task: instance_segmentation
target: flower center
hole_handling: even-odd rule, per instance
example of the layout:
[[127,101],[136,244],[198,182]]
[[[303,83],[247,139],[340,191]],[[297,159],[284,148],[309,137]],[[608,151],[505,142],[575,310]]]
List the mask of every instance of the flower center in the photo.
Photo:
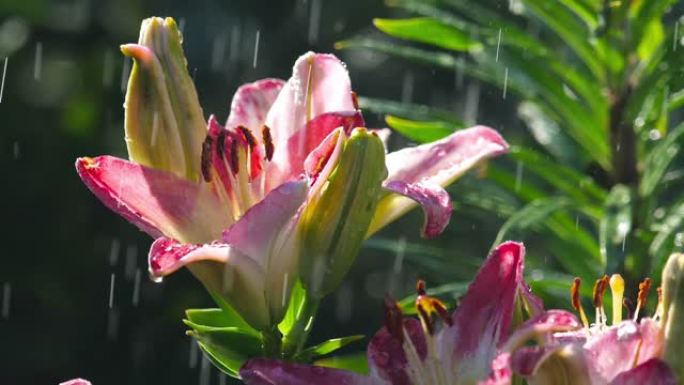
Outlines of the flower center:
[[260,144],[250,130],[244,126],[240,126],[230,129],[221,126],[212,114],[209,120],[209,128],[207,136],[203,144],[201,167],[203,180],[208,183],[222,202],[233,219],[237,220],[253,205],[264,199],[266,186],[265,172],[266,163],[272,159],[274,148],[270,131],[267,126],[262,126],[262,140]]
[[[630,313],[630,317],[636,322],[642,309],[646,306],[647,300],[653,281],[649,278],[645,278],[639,285],[636,307],[632,314],[632,307],[629,300],[623,296],[625,287],[624,279],[618,274],[613,274],[610,278],[606,275],[598,279],[595,283],[593,290],[592,302],[596,310],[595,323],[591,326],[581,303],[580,296],[581,279],[576,277],[571,287],[571,300],[572,306],[579,314],[587,334],[591,334],[594,329],[603,330],[607,326],[608,322],[607,316],[605,311],[603,298],[607,287],[610,287],[612,296],[612,325],[617,325],[623,320],[622,307],[627,308]],[[659,287],[658,304],[654,318],[658,318],[661,312],[661,304],[662,300]]]

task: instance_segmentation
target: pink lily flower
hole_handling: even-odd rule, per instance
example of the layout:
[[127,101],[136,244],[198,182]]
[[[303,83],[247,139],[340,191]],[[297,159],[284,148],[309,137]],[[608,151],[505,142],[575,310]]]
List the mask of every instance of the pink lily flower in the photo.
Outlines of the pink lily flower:
[[524,247],[521,243],[507,242],[498,247],[486,260],[456,310],[450,316],[440,301],[425,294],[423,283],[419,282],[416,304],[420,319],[404,318],[394,301],[386,301],[385,325],[370,341],[367,352],[370,369],[369,376],[343,370],[261,358],[249,360],[239,373],[247,385],[315,385],[319,384],[370,385],[459,385],[463,384],[496,385],[510,384],[512,373],[508,365],[508,355],[501,355],[501,346],[507,341],[516,300],[521,299],[527,303],[532,314],[539,314],[533,321],[538,327],[559,324],[568,319],[566,314],[557,312],[541,313],[541,302],[531,295],[522,278],[524,259]]
[[63,382],[62,382],[58,385],[92,385],[90,384],[92,383],[87,380],[80,378],[75,378],[77,379],[73,379]]
[[[635,315],[627,320],[622,320],[622,308],[624,288],[624,282],[621,276],[615,274],[610,279],[606,276],[598,280],[594,288],[593,302],[596,307],[596,322],[590,326],[579,299],[579,277],[572,286],[572,297],[573,307],[579,312],[584,328],[576,331],[545,330],[523,325],[510,339],[505,350],[512,352],[509,359],[514,372],[525,377],[530,385],[570,384],[575,385],[626,385],[630,384],[673,385],[678,383],[670,367],[662,360],[665,340],[661,320],[662,304],[658,306],[655,316],[638,319],[640,310],[644,307],[651,284],[650,279],[646,279],[640,286]],[[607,316],[603,306],[603,293],[609,285],[613,294],[612,325],[608,326]],[[525,342],[533,338],[539,343],[535,346],[524,346]]]
[[[201,110],[182,55],[179,33],[172,19],[151,18],[143,22],[139,44],[122,45],[122,51],[135,59],[126,99],[126,131],[130,161],[109,156],[77,159],[76,168],[83,182],[105,205],[156,239],[149,252],[149,269],[152,277],[157,280],[187,266],[215,297],[236,309],[254,329],[267,330],[282,319],[297,272],[302,234],[298,218],[323,195],[333,193],[325,189],[340,164],[353,165],[350,177],[364,182],[371,194],[361,200],[337,191],[341,204],[348,202],[372,210],[355,225],[362,236],[347,250],[354,250],[363,239],[419,203],[425,212],[424,236],[436,236],[447,226],[452,206],[444,187],[482,160],[505,152],[508,146],[495,130],[481,126],[459,131],[441,141],[391,153],[385,157],[382,143],[375,133],[358,127],[366,126],[352,94],[350,78],[344,64],[332,55],[308,53],[297,59],[290,80],[266,79],[241,86],[235,94],[225,128],[211,115],[207,125],[197,123]],[[321,227],[333,229],[348,219],[332,213],[338,208],[329,205],[308,216]],[[366,163],[344,161],[349,143],[357,143],[368,155]],[[327,217],[335,217],[340,223],[325,223]],[[387,192],[380,195],[380,183]]]

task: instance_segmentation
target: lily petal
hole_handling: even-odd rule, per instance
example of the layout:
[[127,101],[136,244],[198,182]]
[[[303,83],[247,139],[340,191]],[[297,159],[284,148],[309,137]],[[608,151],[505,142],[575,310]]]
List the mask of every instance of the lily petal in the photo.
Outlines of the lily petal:
[[501,353],[492,363],[491,370],[491,374],[486,380],[478,382],[478,385],[510,385],[512,381],[513,375],[511,368],[510,361],[510,355],[507,353]]
[[446,329],[442,338],[443,350],[453,349],[453,364],[460,367],[460,379],[482,380],[487,377],[491,369],[489,365],[497,355],[497,348],[501,341],[505,341],[508,336],[517,290],[522,280],[525,250],[523,244],[509,241],[498,246],[487,259],[476,276],[452,317],[454,325]]
[[232,222],[232,216],[225,211],[214,194],[204,184],[194,183],[178,177],[171,173],[143,166],[121,159],[109,156],[102,156],[94,158],[79,158],[76,162],[76,168],[81,178],[88,188],[109,208],[153,237],[166,236],[186,242],[199,243],[207,242],[220,236],[222,230],[228,227]]
[[238,126],[243,126],[249,128],[253,133],[260,134],[260,130],[264,123],[268,112],[275,101],[285,83],[282,79],[268,78],[240,86],[234,95],[231,104],[231,110],[225,126],[232,129]]
[[[408,360],[404,346],[409,341],[403,341],[394,336],[384,327],[376,333],[368,345],[367,354],[371,370],[371,375],[387,381],[393,385],[411,385],[407,371]],[[420,359],[424,360],[427,354],[427,347],[422,328],[418,319],[403,319],[404,336],[408,335]]]
[[638,350],[642,343],[641,333],[638,323],[631,321],[624,321],[619,324],[612,327],[593,338],[589,338],[585,346],[587,363],[592,366],[597,375],[601,377],[604,381],[609,382],[620,373],[631,369],[635,362],[638,354]]
[[390,181],[385,183],[383,187],[387,190],[411,199],[421,204],[423,209],[425,218],[422,229],[422,235],[427,238],[432,238],[437,236],[443,232],[449,222],[452,210],[452,203],[448,192],[438,185],[423,183],[408,184],[402,181]]
[[188,267],[191,271],[204,285],[209,291],[226,299],[244,318],[253,327],[261,330],[270,324],[265,295],[264,269],[257,262],[230,245],[219,243],[201,245],[189,244],[183,244],[168,238],[159,238],[152,245],[148,256],[149,268],[151,276],[156,279],[172,274],[182,267]]
[[90,384],[92,383],[87,380],[80,378],[75,378],[77,379],[73,379],[63,382],[62,382],[58,385],[92,385]]
[[562,332],[566,332],[579,329],[581,325],[576,316],[569,312],[562,310],[549,310],[524,322],[516,330],[508,339],[502,350],[511,352],[522,346],[528,341],[532,339],[537,339],[544,343],[549,342],[552,333]]
[[[408,184],[421,183],[433,185],[447,186],[479,162],[487,158],[499,155],[507,151],[508,145],[496,131],[488,127],[482,126],[476,126],[471,128],[460,130],[438,141],[400,150],[387,155],[388,182],[395,181],[401,181]],[[415,202],[402,196],[391,194],[381,200],[368,233],[368,237],[415,206]]]
[[331,368],[300,364],[284,361],[264,359],[259,358],[248,361],[240,370],[240,375],[243,381],[248,385],[326,385],[330,384],[343,385],[383,385],[383,382],[372,378],[349,371]]
[[329,54],[317,54],[309,52],[298,58],[294,66],[292,76],[283,87],[266,118],[266,124],[271,130],[276,149],[287,141],[293,134],[306,126],[307,122],[324,113],[336,111],[356,111],[352,98],[351,83],[348,72],[342,62],[333,55]]
[[273,160],[269,165],[271,169],[268,180],[268,185],[273,186],[296,177],[304,171],[306,158],[317,148],[338,128],[342,128],[348,137],[355,127],[363,127],[365,123],[360,112],[350,111],[346,112],[334,112],[322,114],[309,121],[304,128],[294,133],[287,141],[286,146],[275,146]]
[[617,376],[609,385],[641,385],[645,384],[652,385],[676,385],[678,382],[675,376],[669,367],[662,361],[658,359],[651,359],[636,367]]

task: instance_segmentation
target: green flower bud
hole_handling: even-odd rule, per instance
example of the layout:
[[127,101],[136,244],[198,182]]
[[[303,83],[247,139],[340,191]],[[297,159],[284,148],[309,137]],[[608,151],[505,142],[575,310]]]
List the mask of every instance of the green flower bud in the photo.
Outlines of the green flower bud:
[[335,160],[337,164],[320,188],[314,191],[310,201],[302,212],[299,224],[300,248],[300,277],[309,295],[319,299],[337,288],[353,263],[365,236],[381,193],[381,184],[387,175],[383,142],[374,134],[362,128],[356,128],[348,139],[342,133],[338,139],[344,141],[339,158]]
[[664,268],[662,275],[662,297],[663,315],[662,322],[665,341],[664,359],[669,365],[673,372],[681,378],[684,378],[684,254],[676,253],[670,256]]
[[134,61],[129,79],[125,103],[125,129],[128,152],[131,160],[147,166],[172,172],[189,180],[196,181],[200,180],[200,167],[202,143],[206,135],[206,125],[195,88],[187,69],[187,64],[182,47],[182,37],[173,18],[151,17],[142,22],[138,44],[128,44],[120,47],[124,55],[132,57]]

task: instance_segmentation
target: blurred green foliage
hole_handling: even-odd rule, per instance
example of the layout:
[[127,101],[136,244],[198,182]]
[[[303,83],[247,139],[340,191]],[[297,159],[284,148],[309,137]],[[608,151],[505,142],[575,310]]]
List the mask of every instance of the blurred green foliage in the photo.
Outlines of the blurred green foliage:
[[[680,108],[684,105],[684,51],[680,21],[683,5],[672,0],[631,1],[553,0],[468,1],[464,0],[391,0],[386,3],[400,16],[373,20],[378,32],[364,33],[336,44],[337,48],[376,52],[456,73],[456,77],[481,81],[500,89],[500,105],[514,104],[517,114],[506,119],[523,122],[529,134],[521,138],[504,134],[513,144],[508,161],[490,165],[484,172],[493,184],[484,191],[480,185],[457,194],[457,214],[465,206],[485,209],[477,215],[506,215],[493,244],[509,238],[527,241],[528,264],[542,269],[531,275],[532,285],[554,304],[567,298],[567,293],[552,282],[562,281],[569,287],[569,276],[579,276],[591,282],[604,273],[624,273],[634,294],[637,281],[648,275],[658,280],[667,255],[684,247],[684,195],[684,160],[681,146],[684,129]],[[437,139],[463,126],[456,115],[444,117],[442,111],[371,98],[361,100],[366,108],[386,115],[386,123],[408,138],[419,143]],[[421,264],[428,268],[439,261],[427,258]],[[461,120],[472,124],[472,117],[460,116]]]

